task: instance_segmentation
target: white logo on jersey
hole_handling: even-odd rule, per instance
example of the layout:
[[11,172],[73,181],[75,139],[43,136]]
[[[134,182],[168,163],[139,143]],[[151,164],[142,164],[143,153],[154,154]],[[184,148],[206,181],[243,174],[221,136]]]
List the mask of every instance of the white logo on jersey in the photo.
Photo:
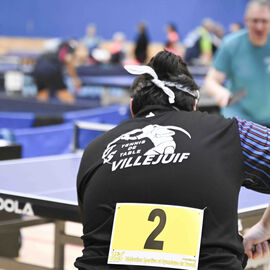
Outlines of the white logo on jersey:
[[149,114],[145,116],[147,118],[155,116],[156,115],[152,112],[149,113]]
[[[159,163],[163,164],[181,162],[185,159],[187,159],[190,153],[179,153],[175,154],[176,144],[173,138],[177,131],[181,132],[191,139],[191,135],[187,131],[182,128],[174,126],[163,126],[154,124],[156,125],[148,125],[140,129],[135,129],[120,136],[107,145],[107,147],[103,153],[102,157],[104,163],[112,164],[112,172],[119,168],[120,169],[136,166],[143,165],[155,165]],[[147,138],[152,141],[153,147],[147,150],[143,155],[139,155],[142,151],[140,146],[146,143]],[[117,153],[119,154],[120,160],[114,161],[113,160]],[[116,142],[121,141],[128,141],[118,145]],[[136,159],[131,155],[137,155]],[[121,145],[121,149],[119,151],[119,145]],[[118,146],[118,151],[116,148],[117,144]]]

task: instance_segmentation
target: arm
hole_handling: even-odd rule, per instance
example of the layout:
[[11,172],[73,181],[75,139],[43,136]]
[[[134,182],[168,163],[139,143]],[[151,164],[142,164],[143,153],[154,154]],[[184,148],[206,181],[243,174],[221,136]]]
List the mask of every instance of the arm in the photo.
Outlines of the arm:
[[[244,175],[245,179],[242,185],[253,190],[270,194],[270,168],[269,164],[270,160],[270,129],[254,123],[236,118],[238,126],[244,164]],[[258,258],[268,256],[270,255],[270,246],[267,241],[270,237],[270,205],[269,205],[261,220],[250,229],[244,236],[244,245],[245,251],[249,258]]]
[[205,79],[204,87],[206,91],[209,95],[213,97],[217,104],[221,107],[225,107],[228,103],[231,96],[231,94],[229,90],[223,86],[222,85],[222,84],[226,78],[226,74],[222,72],[215,69],[216,68],[211,67],[209,70],[207,75]]
[[[248,256],[250,258],[254,259],[263,257],[270,256],[270,245],[267,240],[270,239],[270,205],[269,205],[260,221],[256,224],[250,229],[247,232],[244,236],[244,240],[243,242],[245,250],[245,252]],[[256,247],[255,252],[253,248],[255,245]]]
[[67,54],[65,58],[65,62],[69,76],[71,77],[73,83],[76,90],[76,92],[78,92],[80,87],[81,87],[81,82],[77,74],[76,69],[73,63],[73,56],[71,54]]
[[208,66],[210,65],[212,61],[213,53],[211,37],[208,31],[206,30],[202,30],[201,35],[202,35],[200,41],[200,45],[201,53],[200,57],[202,61],[203,64]]
[[206,52],[202,52],[201,55],[201,59],[203,64],[207,66],[209,66],[211,63],[213,55],[211,51],[204,51]]
[[236,119],[238,126],[240,140],[243,157],[244,173],[244,180],[242,185],[249,189],[268,194],[270,194],[270,133],[270,129],[264,126],[245,120],[241,120],[236,117]]

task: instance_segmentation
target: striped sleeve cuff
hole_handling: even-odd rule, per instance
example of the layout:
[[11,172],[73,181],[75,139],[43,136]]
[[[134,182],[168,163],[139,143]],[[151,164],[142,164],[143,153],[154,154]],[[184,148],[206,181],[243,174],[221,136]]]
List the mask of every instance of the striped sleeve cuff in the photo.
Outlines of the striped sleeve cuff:
[[261,192],[270,193],[270,130],[266,127],[248,121],[242,120],[236,117],[236,119],[238,126],[241,144],[242,151],[244,159],[245,180],[243,184],[245,187],[256,190]]

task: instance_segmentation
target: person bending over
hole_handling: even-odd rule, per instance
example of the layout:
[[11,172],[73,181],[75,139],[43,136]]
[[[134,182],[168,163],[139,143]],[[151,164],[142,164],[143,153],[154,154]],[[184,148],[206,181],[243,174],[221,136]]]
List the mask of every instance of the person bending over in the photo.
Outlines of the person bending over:
[[48,52],[41,55],[36,64],[34,68],[33,74],[36,86],[38,87],[37,99],[41,101],[48,101],[51,97],[55,96],[61,101],[65,103],[73,103],[75,100],[74,96],[69,91],[64,81],[64,70],[66,69],[68,73],[72,80],[75,90],[78,91],[81,85],[80,79],[77,75],[76,70],[74,65],[74,61],[76,45],[76,41],[70,40],[59,45],[59,47],[56,52]]

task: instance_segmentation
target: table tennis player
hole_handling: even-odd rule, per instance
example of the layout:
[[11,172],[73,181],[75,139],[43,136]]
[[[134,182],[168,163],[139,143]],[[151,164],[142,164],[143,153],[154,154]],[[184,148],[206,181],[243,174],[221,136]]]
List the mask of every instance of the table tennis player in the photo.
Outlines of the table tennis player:
[[238,195],[242,186],[258,192],[270,193],[269,138],[270,130],[263,126],[236,118],[226,119],[222,116],[196,111],[199,98],[199,89],[182,58],[167,51],[161,51],[144,66],[125,66],[127,71],[138,76],[132,85],[133,95],[130,106],[133,117],[97,138],[88,145],[83,155],[77,179],[78,199],[82,214],[84,247],[82,256],[76,259],[75,266],[79,269],[139,269],[184,269],[217,270],[222,269],[239,270],[244,269],[247,261],[243,245],[243,239],[238,232]]
[[64,78],[65,69],[72,80],[74,87],[77,92],[81,86],[81,82],[78,76],[74,65],[75,55],[75,51],[78,43],[74,40],[69,40],[60,44],[56,52],[47,52],[41,55],[36,64],[34,68],[33,74],[36,86],[38,87],[37,99],[41,101],[48,101],[52,97],[56,97],[61,101],[65,103],[73,103],[75,99],[71,92],[67,88]]
[[[247,4],[244,17],[246,28],[230,34],[224,38],[216,53],[211,67],[208,72],[205,81],[205,89],[221,108],[221,113],[226,117],[238,116],[239,118],[255,122],[270,127],[270,121],[269,109],[270,101],[270,93],[269,88],[270,78],[269,74],[270,66],[268,61],[270,46],[270,37],[269,33],[270,27],[270,2],[267,0],[249,0]],[[241,95],[244,91],[246,95],[233,104],[230,104],[231,95]]]

